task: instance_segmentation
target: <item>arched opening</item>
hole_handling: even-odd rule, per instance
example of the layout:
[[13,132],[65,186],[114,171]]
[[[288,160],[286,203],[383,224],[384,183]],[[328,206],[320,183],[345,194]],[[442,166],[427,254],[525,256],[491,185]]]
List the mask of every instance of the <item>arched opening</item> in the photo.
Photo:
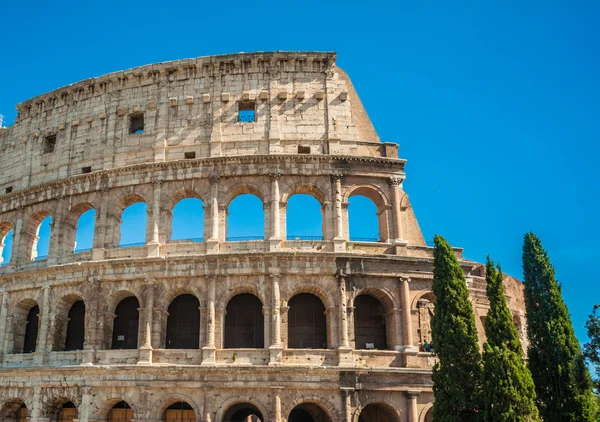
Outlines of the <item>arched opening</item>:
[[361,195],[354,195],[349,198],[348,212],[349,236],[351,241],[366,242],[376,242],[381,241],[380,226],[378,216],[378,211],[377,207],[373,201],[365,196]]
[[195,412],[189,404],[185,402],[178,402],[169,406],[165,411],[164,418],[165,422],[196,422],[196,417]]
[[225,335],[224,348],[264,348],[264,316],[262,312],[262,303],[257,297],[251,294],[238,294],[229,301],[226,308],[225,325]]
[[25,404],[22,400],[18,399],[14,399],[5,403],[0,413],[0,420],[10,422],[28,422],[28,410]]
[[146,242],[147,206],[145,202],[137,202],[130,205],[124,209],[121,217],[120,234],[119,247],[125,248],[128,247],[144,246]]
[[256,195],[250,194],[241,194],[231,201],[228,207],[227,214],[227,241],[239,241],[264,240],[264,216],[263,203]]
[[0,225],[0,266],[4,266],[9,264],[11,260],[12,256],[12,249],[14,234],[14,229],[11,228],[10,225]]
[[113,406],[109,412],[107,418],[107,422],[131,422],[133,418],[132,410],[128,403],[124,401],[120,401]]
[[81,300],[77,300],[71,307],[68,314],[68,318],[64,351],[75,350],[83,350],[85,331],[85,303]]
[[186,240],[196,242],[202,242],[204,237],[204,204],[200,199],[194,198],[187,198],[178,202],[173,209],[172,224],[171,240]]
[[111,349],[136,349],[138,346],[138,336],[139,314],[138,308],[140,307],[138,299],[133,295],[122,300],[117,306],[115,310],[115,317],[113,325],[113,336]]
[[228,409],[223,418],[223,422],[263,422],[263,416],[256,406],[248,403],[240,403],[235,405]]
[[424,418],[424,422],[433,422],[433,407],[427,411],[427,412]]
[[34,261],[46,260],[48,256],[49,247],[51,234],[52,218],[51,216],[46,216],[39,224],[36,229],[35,235],[32,248],[32,252],[31,256]]
[[355,346],[356,349],[372,349],[385,350],[387,347],[386,324],[384,308],[380,301],[369,295],[359,295],[354,302],[354,314]]
[[78,419],[78,411],[76,407],[73,403],[69,401],[63,404],[58,414],[58,422],[72,422],[76,419]]
[[39,306],[35,304],[29,311],[27,315],[26,324],[23,342],[23,348],[22,353],[32,353],[36,351],[37,340],[38,336],[39,322]]
[[78,219],[76,229],[74,249],[74,253],[79,253],[91,250],[93,245],[96,214],[95,209],[89,209],[81,214]]
[[321,300],[313,294],[302,293],[294,296],[288,303],[289,308],[288,315],[288,348],[296,348],[323,349],[327,348],[327,336],[325,308]]
[[296,406],[290,413],[288,418],[288,422],[331,422],[331,420],[327,413],[319,406],[313,403],[303,403]]
[[195,296],[188,294],[183,294],[175,298],[171,303],[168,308],[166,340],[166,349],[199,349],[199,343],[200,317],[199,301]]
[[418,341],[420,350],[424,352],[434,352],[434,345],[432,339],[432,331],[431,322],[435,309],[435,298],[432,292],[423,295],[417,302],[417,309],[418,327],[417,331],[418,335]]
[[388,405],[378,403],[376,404],[370,404],[365,407],[361,412],[359,418],[359,422],[401,422],[398,417],[396,412]]
[[320,203],[314,196],[306,194],[294,194],[289,199],[287,203],[286,216],[286,238],[289,240],[323,240],[323,223],[322,208]]

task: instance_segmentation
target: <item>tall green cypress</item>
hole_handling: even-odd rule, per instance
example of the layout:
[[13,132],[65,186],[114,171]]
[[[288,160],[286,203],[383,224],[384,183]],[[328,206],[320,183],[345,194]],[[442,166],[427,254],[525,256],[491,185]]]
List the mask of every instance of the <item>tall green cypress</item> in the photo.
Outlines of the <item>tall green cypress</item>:
[[507,305],[503,285],[503,275],[500,267],[496,268],[488,256],[486,268],[487,295],[490,302],[490,308],[485,323],[487,342],[484,346],[483,361],[484,365],[485,413],[485,422],[526,422],[539,421],[539,414],[535,402],[535,388],[531,374],[525,364],[517,330],[514,324],[510,310]]
[[527,233],[524,238],[523,255],[523,265],[526,307],[528,316],[528,333],[530,344],[528,355],[529,359],[529,366],[535,385],[540,413],[545,422],[583,422],[595,420],[595,403],[593,399],[591,380],[583,361],[579,344],[575,336],[568,311],[562,297],[561,289],[555,278],[554,269],[539,239],[532,233]]
[[450,246],[443,237],[435,235],[433,292],[436,299],[434,316],[432,318],[432,339],[439,362],[433,369],[433,388],[435,399],[433,414],[433,422],[470,422],[482,420],[483,414],[482,366],[475,320],[463,272]]

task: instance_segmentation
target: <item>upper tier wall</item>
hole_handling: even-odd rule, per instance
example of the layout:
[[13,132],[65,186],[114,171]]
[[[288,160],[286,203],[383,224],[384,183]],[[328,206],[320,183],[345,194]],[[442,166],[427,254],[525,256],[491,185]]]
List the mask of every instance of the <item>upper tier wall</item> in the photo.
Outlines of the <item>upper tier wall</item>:
[[[300,153],[369,156],[397,158],[397,145],[381,143],[347,75],[335,65],[335,53],[276,53],[239,54],[192,59],[145,66],[90,79],[44,94],[18,105],[19,115],[14,125],[0,131],[0,195],[86,172],[102,170],[143,163],[177,160],[188,158],[260,154],[296,154]],[[237,121],[240,101],[250,101],[255,110],[256,121],[247,123]],[[132,115],[143,115],[144,129],[142,134],[131,134]]]

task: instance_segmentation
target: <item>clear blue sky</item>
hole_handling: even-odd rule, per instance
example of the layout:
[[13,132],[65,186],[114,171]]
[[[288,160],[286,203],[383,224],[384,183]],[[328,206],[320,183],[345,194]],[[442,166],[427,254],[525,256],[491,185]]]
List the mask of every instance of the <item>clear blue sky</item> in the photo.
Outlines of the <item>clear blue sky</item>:
[[146,2],[5,2],[0,9],[0,112],[13,121],[16,103],[58,87],[92,76],[154,62],[223,53],[278,50],[337,50],[339,66],[348,71],[382,140],[400,143],[401,156],[408,159],[406,187],[427,240],[440,233],[456,246],[464,247],[467,258],[483,261],[488,252],[511,275],[522,277],[520,258],[523,233],[532,230],[540,236],[554,263],[580,340],[585,340],[584,323],[595,302],[600,302],[600,286],[594,264],[600,262],[598,210],[600,206],[598,158],[600,147],[600,4],[596,1],[560,2],[556,1],[370,2],[335,2],[313,1],[270,3],[259,2]]

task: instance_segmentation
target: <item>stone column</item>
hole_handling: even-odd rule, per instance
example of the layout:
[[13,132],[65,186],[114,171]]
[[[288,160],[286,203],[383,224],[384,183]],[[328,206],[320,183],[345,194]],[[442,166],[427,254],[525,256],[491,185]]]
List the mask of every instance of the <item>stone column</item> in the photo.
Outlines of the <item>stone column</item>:
[[403,343],[402,348],[405,353],[417,354],[418,348],[414,345],[410,298],[410,287],[409,289],[410,278],[399,276],[400,292],[400,298],[402,309],[402,331]]
[[78,409],[78,414],[79,422],[87,422],[91,415],[91,397],[92,399],[91,391],[91,387],[87,386],[81,387],[82,393],[81,403]]
[[417,397],[422,392],[414,390],[409,390],[406,392],[407,408],[407,422],[418,422],[418,416]]
[[339,343],[338,352],[339,366],[352,366],[354,365],[352,349],[349,345],[348,332],[347,298],[346,291],[346,286],[347,276],[341,269],[336,276],[338,278],[339,286],[338,292],[339,310]]
[[344,387],[342,387],[343,398],[344,402],[344,413],[345,419],[344,417],[345,422],[352,422],[352,394],[354,390],[350,388]]
[[388,179],[388,183],[391,189],[392,215],[393,239],[393,243],[397,245],[404,246],[409,243],[403,239],[402,227],[401,212],[401,202],[402,184],[404,177],[395,176]]
[[21,243],[23,238],[22,234],[23,228],[23,209],[21,208],[18,212],[17,222],[15,227],[13,237],[13,241],[11,261],[9,265],[14,266],[19,263],[28,261],[28,258]]
[[210,390],[206,390],[204,394],[204,415],[203,413],[204,422],[212,422],[213,394],[214,393]]
[[43,294],[41,311],[40,328],[39,327],[38,341],[36,349],[36,353],[40,353],[39,357],[34,355],[34,363],[40,365],[42,364],[43,360],[43,355],[46,351],[48,337],[48,333],[50,314],[49,310],[50,304],[50,294],[51,290],[50,286],[47,285],[43,287]]
[[273,416],[272,421],[275,422],[281,422],[282,415],[281,414],[282,411],[281,406],[281,392],[283,391],[283,387],[276,386],[271,388],[273,393],[272,396],[272,412]]
[[152,182],[154,187],[153,194],[153,198],[152,209],[148,208],[148,212],[149,218],[147,224],[146,242],[147,246],[147,252],[149,257],[156,257],[160,256],[160,243],[159,239],[160,227],[160,211],[161,189],[162,180],[156,180]]
[[209,178],[211,185],[210,208],[210,237],[206,240],[207,248],[207,253],[218,253],[219,247],[219,214],[218,191],[218,187],[219,175],[214,175]]
[[140,354],[138,362],[138,365],[152,365],[152,338],[153,316],[155,292],[156,280],[147,274],[146,279],[145,310],[144,343],[140,348]]
[[279,173],[270,173],[271,181],[271,227],[270,246],[270,250],[279,250],[281,246],[281,229],[280,206]]
[[42,391],[41,387],[34,387],[33,392],[34,390],[33,399],[33,405],[28,416],[29,422],[39,422],[41,418],[41,413],[43,406],[43,402]]
[[403,321],[401,309],[397,308],[393,308],[390,312],[392,313],[394,325],[395,334],[394,349],[397,351],[402,351],[404,342],[402,330]]
[[95,261],[103,260],[107,241],[106,237],[107,225],[109,203],[109,191],[105,189],[106,190],[101,191],[101,195],[100,207],[96,210],[92,256],[92,260]]
[[345,241],[343,233],[342,199],[342,190],[341,186],[342,174],[333,174],[331,176],[333,183],[333,193],[334,205],[333,209],[334,223],[334,250],[337,252],[343,252],[345,249]]
[[271,285],[272,295],[272,336],[270,348],[270,365],[277,365],[281,364],[283,351],[283,347],[281,339],[281,303],[280,296],[279,275],[276,273],[271,273],[272,287]]
[[48,252],[48,265],[55,265],[62,254],[63,244],[62,246],[60,240],[62,236],[62,224],[66,213],[65,211],[66,205],[61,193],[57,200],[58,202],[54,215],[52,215],[51,231]]
[[5,345],[6,332],[9,330],[7,324],[8,320],[7,318],[8,312],[9,292],[3,292],[1,296],[0,303],[0,367],[2,362],[2,356],[4,351]]
[[203,358],[202,365],[216,365],[215,329],[215,306],[216,284],[216,275],[207,275],[208,287],[207,316],[207,323],[206,328],[207,332],[206,339],[207,339],[206,344],[203,348]]

